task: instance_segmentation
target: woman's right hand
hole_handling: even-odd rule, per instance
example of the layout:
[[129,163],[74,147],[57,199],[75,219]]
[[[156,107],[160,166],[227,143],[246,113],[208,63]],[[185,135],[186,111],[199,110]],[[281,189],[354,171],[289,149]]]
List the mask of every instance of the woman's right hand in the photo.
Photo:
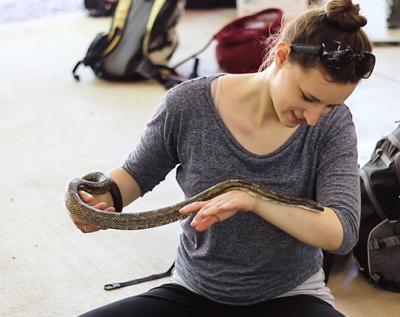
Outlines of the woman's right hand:
[[[95,202],[94,196],[86,192],[81,190],[80,192],[79,190],[79,195],[82,201],[93,206],[94,208],[111,212],[115,212],[115,208],[111,206],[110,208],[107,203],[107,202],[102,201],[98,202]],[[69,210],[68,212],[70,217],[77,228],[81,230],[81,232],[85,233],[89,233],[97,231],[103,228],[100,227],[95,225],[85,223],[76,218]]]

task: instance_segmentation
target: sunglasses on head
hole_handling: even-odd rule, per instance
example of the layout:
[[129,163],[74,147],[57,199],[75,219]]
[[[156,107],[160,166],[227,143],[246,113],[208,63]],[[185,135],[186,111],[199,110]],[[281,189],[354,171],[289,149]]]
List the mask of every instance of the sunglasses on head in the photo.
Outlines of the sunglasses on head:
[[356,74],[361,78],[367,78],[371,75],[375,65],[375,56],[370,52],[355,53],[349,46],[344,45],[337,41],[333,41],[331,42],[327,42],[320,45],[313,45],[291,44],[291,47],[293,51],[305,54],[319,56],[322,64],[331,69],[340,70],[344,69],[348,64],[354,61],[356,66]]

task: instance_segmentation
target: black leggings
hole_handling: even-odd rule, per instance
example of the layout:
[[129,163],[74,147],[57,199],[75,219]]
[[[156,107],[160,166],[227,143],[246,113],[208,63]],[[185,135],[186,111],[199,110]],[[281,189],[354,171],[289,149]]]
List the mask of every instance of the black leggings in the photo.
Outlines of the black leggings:
[[344,316],[333,308],[330,304],[318,298],[308,295],[300,295],[288,297],[277,298],[253,305],[243,306],[229,305],[217,303],[196,294],[177,284],[165,284],[152,289],[145,293],[124,299],[93,310],[80,316],[83,317],[154,317],[166,316],[181,317],[211,317],[215,316],[222,317],[226,316],[267,317],[277,316],[282,317],[302,316],[309,317],[337,317]]

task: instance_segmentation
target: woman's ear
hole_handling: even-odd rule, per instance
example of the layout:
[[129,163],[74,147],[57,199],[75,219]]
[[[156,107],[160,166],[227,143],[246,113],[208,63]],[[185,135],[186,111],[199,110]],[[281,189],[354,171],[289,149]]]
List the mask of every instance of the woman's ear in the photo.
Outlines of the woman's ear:
[[275,62],[276,64],[279,68],[283,66],[289,59],[290,49],[290,45],[284,42],[281,42],[277,44],[275,51]]

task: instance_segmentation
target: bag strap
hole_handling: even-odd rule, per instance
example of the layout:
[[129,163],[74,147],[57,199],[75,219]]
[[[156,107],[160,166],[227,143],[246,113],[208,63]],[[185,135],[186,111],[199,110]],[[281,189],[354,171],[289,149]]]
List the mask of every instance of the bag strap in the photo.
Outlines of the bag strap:
[[[146,61],[151,69],[152,69],[152,73],[150,77],[154,79],[162,85],[167,89],[169,89],[182,82],[193,78],[198,77],[198,65],[199,61],[196,59],[194,64],[192,73],[190,74],[188,78],[184,78],[180,77],[176,70],[176,66],[172,67],[155,63],[150,59],[149,44],[154,25],[156,21],[157,17],[162,9],[166,4],[168,0],[155,0],[152,6],[147,22],[146,27],[146,31],[143,38],[142,51],[143,56],[146,58]],[[193,55],[186,59],[178,65],[180,65],[187,61],[196,56],[197,55]],[[182,5],[178,2],[182,0],[177,0],[177,6]]]
[[150,37],[154,24],[159,13],[164,5],[166,1],[167,0],[155,0],[150,12],[147,22],[146,27],[146,31],[143,40],[142,51],[143,49],[143,55],[149,59],[149,45]]
[[150,275],[146,277],[135,279],[130,281],[122,282],[117,282],[104,285],[104,290],[108,291],[117,289],[132,285],[134,285],[162,278],[166,277],[171,276],[173,268],[174,268],[175,264],[175,262],[173,262],[173,263],[169,269],[165,272],[157,274]]
[[188,57],[179,62],[173,66],[172,65],[172,69],[176,69],[178,67],[182,65],[188,61],[194,58],[195,58],[208,48],[210,45],[214,40],[214,35],[201,49]]
[[[394,162],[395,172],[396,175],[399,183],[400,185],[400,152],[399,152],[397,153],[396,153],[393,159]],[[399,197],[400,199],[400,196]]]
[[277,18],[268,25],[268,29],[273,33],[279,31],[281,20],[284,13],[279,9],[268,9],[237,19],[229,23],[223,27],[216,33],[210,39],[201,49],[190,56],[179,62],[172,67],[173,70],[190,60],[195,58],[207,49],[211,44],[214,40],[218,40],[224,33],[227,29],[231,29],[235,25],[244,21],[250,21],[258,17],[268,13],[277,13]]
[[376,239],[372,239],[369,244],[369,249],[372,250],[379,250],[385,248],[389,248],[400,245],[400,235],[392,235],[394,236],[389,236],[384,238]]
[[120,41],[124,33],[120,30],[124,30],[127,22],[129,13],[132,5],[132,0],[119,0],[115,13],[113,17],[111,26],[109,31],[110,39],[107,48],[103,51],[102,56],[105,57],[113,51]]
[[368,176],[366,172],[362,167],[360,170],[359,168],[359,173],[362,179],[369,198],[374,208],[377,213],[381,218],[383,220],[387,219],[387,218],[373,192],[371,184]]
[[400,140],[393,134],[389,134],[387,137],[387,138],[396,148],[400,149]]
[[[198,73],[199,59],[195,58],[206,49],[212,42],[214,38],[213,38],[199,51],[186,58],[174,66],[171,67],[166,65],[157,64],[153,62],[150,58],[149,53],[149,43],[151,35],[156,19],[167,0],[155,0],[153,5],[147,22],[145,35],[144,35],[142,47],[142,52],[149,66],[152,70],[151,78],[153,78],[167,89],[169,89],[189,79],[192,79],[198,77]],[[185,78],[179,75],[176,69],[179,66],[194,58],[195,59],[192,71],[190,75]],[[180,6],[179,2],[177,5]]]
[[175,69],[165,65],[160,65],[154,64],[147,60],[152,72],[150,78],[155,80],[162,85],[165,89],[169,89],[187,80],[192,79],[198,77],[198,73],[199,59],[195,58],[193,67],[192,72],[189,76],[181,76],[177,73]]

